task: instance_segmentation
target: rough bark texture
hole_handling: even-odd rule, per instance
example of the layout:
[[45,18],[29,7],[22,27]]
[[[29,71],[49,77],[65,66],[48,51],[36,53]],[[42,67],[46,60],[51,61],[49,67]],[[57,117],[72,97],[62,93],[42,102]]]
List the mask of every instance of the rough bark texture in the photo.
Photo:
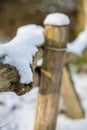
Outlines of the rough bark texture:
[[73,85],[73,81],[72,83],[70,76],[71,77],[67,68],[64,68],[63,70],[63,74],[61,88],[61,93],[63,97],[65,105],[66,105],[66,112],[67,116],[69,116],[71,118],[77,119],[85,117],[84,116],[84,112],[80,103],[80,101],[78,95],[76,93],[75,89]]
[[18,95],[22,95],[31,90],[33,86],[31,82],[29,85],[24,84],[26,85],[21,84],[19,81],[19,77],[17,71],[14,67],[7,65],[0,64],[0,92],[8,92],[6,91],[10,92],[10,91],[14,92]]
[[[41,71],[42,71],[41,79],[40,83],[40,87],[38,97],[37,106],[36,117],[34,130],[55,130],[57,117],[58,108],[58,104],[60,92],[61,80],[62,73],[62,69],[64,65],[64,59],[63,61],[64,56],[64,52],[58,52],[50,50],[45,48],[44,55],[44,61],[43,66]],[[66,43],[67,43],[68,35],[68,27],[66,26],[62,27],[52,26],[47,25],[45,28],[46,42],[45,46],[55,47],[56,48],[60,48],[65,47]]]

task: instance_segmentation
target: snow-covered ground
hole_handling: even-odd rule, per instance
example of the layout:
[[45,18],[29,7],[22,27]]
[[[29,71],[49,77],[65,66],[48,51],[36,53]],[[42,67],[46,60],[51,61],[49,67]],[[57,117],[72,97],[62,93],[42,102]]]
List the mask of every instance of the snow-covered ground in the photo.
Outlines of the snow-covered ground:
[[[15,95],[14,93],[0,93],[0,130],[33,130],[34,124],[35,115],[36,103],[37,96],[38,92],[38,88],[37,87],[25,95],[20,97]],[[61,113],[58,117],[57,123],[56,130],[87,130],[87,96],[87,74],[78,74],[74,71],[72,71],[72,78],[74,82],[77,93],[78,92],[81,102],[86,114],[85,113],[86,117],[83,119],[76,119],[78,120],[68,118],[66,115],[62,114]]]

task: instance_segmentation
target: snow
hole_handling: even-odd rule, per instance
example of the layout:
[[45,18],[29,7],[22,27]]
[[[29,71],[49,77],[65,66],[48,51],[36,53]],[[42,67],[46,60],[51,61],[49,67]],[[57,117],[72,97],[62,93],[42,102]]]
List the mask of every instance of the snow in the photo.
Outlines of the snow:
[[28,25],[26,26],[20,27],[17,31],[17,33],[15,37],[9,42],[5,44],[1,44],[0,47],[0,55],[4,55],[5,56],[0,59],[0,62],[4,64],[8,64],[12,66],[16,67],[17,71],[18,70],[20,78],[20,82],[24,84],[25,83],[27,84],[32,82],[33,80],[33,75],[30,65],[32,64],[33,56],[35,56],[35,55],[38,50],[38,48],[37,47],[42,45],[44,42],[44,30],[41,26],[35,25]]
[[[33,89],[28,93],[20,97],[15,95],[16,94],[10,93],[0,93],[0,130],[34,130],[35,113],[36,107],[36,102],[39,88],[37,87]],[[87,130],[87,96],[86,91],[87,93],[87,75],[82,73],[83,74],[79,74],[74,71],[71,72],[71,73],[74,83],[76,90],[77,91],[81,101],[81,103],[85,111],[85,118],[83,119],[72,119],[68,117],[64,114],[59,114],[57,121],[56,130]]]
[[16,36],[20,36],[21,38],[21,36],[25,37],[29,37],[32,42],[32,44],[37,45],[35,46],[39,46],[43,45],[44,39],[45,41],[44,36],[44,28],[41,26],[33,24],[28,25],[22,26],[17,29],[17,33]]
[[0,111],[0,130],[23,130],[28,129],[33,130],[34,124],[35,109],[36,107],[36,101],[38,90],[37,86],[36,88],[31,91],[31,92],[26,94],[26,95],[19,97],[12,93],[1,93],[0,95],[0,104],[2,101],[3,102],[5,103],[1,105],[1,103],[0,106],[0,108],[2,108]]
[[43,63],[43,58],[39,58],[41,59],[37,62],[37,67],[41,67]]
[[52,14],[48,14],[45,19],[44,22],[45,26],[46,24],[51,25],[56,25],[61,26],[68,25],[70,22],[69,17],[66,15],[62,13],[50,13]]
[[79,56],[81,56],[83,52],[87,46],[87,27],[85,27],[85,29],[81,32],[80,33],[77,37],[73,42],[67,44],[67,52],[71,52]]

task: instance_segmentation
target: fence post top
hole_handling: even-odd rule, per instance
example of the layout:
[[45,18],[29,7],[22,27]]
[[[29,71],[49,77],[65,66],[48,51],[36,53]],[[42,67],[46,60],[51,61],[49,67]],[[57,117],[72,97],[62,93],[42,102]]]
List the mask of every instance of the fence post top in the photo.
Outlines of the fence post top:
[[65,26],[69,24],[70,24],[70,20],[68,16],[62,13],[50,13],[52,14],[48,14],[45,19],[44,21],[44,25],[48,25],[59,26]]

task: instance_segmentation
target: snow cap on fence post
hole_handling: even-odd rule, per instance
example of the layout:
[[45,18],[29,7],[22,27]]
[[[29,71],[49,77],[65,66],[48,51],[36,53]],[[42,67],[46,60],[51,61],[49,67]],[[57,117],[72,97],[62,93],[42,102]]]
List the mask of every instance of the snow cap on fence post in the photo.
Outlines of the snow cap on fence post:
[[[68,25],[70,24],[70,20],[68,16],[62,13],[51,13],[53,14],[48,14],[45,19],[44,21],[45,29],[45,35],[46,41],[49,41],[49,47],[51,45],[50,40],[51,40],[55,41],[54,45],[52,46],[54,47],[61,48],[59,47],[63,48],[62,51],[63,49],[66,50],[65,47],[66,47],[66,43],[68,43],[68,38],[69,40],[68,36],[69,38],[69,26]],[[56,42],[59,43],[55,45]]]
[[51,25],[62,26],[70,24],[70,21],[68,16],[64,14],[60,13],[51,13],[53,14],[48,14],[45,19],[44,21],[44,25]]

